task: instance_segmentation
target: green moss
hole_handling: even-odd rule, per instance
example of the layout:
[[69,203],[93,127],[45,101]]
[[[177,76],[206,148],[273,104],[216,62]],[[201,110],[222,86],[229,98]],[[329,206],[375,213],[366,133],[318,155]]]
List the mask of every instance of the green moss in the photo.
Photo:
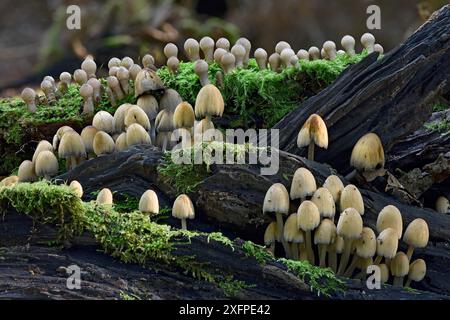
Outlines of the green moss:
[[450,109],[450,103],[438,103],[433,106],[433,112],[439,112],[444,111]]
[[429,123],[424,124],[424,126],[427,130],[432,131],[440,132],[442,133],[446,133],[450,132],[450,121],[449,121],[445,119],[440,121]]
[[304,261],[297,261],[285,259],[279,259],[278,261],[286,266],[288,270],[297,275],[299,278],[310,286],[311,290],[316,292],[320,296],[330,297],[332,295],[340,292],[344,292],[345,284],[341,279],[337,278],[335,274],[329,269],[322,268],[312,265],[308,262]]
[[262,246],[255,244],[251,241],[247,241],[243,244],[242,248],[247,256],[255,258],[259,264],[263,265],[268,261],[274,260],[273,256]]
[[213,240],[222,244],[229,247],[234,251],[234,248],[233,241],[227,237],[225,237],[222,233],[218,232],[214,232],[207,234],[207,241],[209,244],[210,240]]
[[75,235],[80,234],[83,228],[84,216],[84,209],[81,201],[76,195],[71,188],[64,186],[56,186],[44,181],[34,183],[22,183],[9,187],[0,187],[0,209],[4,210],[10,206],[14,208],[20,213],[30,216],[35,224],[49,224],[56,225],[58,229],[58,240],[64,240],[69,239]]
[[[258,121],[253,116],[262,117],[263,126],[270,127],[277,122],[285,115],[297,107],[299,103],[312,92],[316,93],[334,81],[341,72],[350,64],[356,63],[368,54],[364,52],[353,57],[346,55],[340,55],[333,61],[322,60],[310,61],[300,61],[299,66],[286,69],[280,73],[276,73],[269,70],[259,70],[254,59],[249,60],[249,68],[239,69],[232,73],[224,76],[222,88],[220,88],[226,104],[225,116],[234,120],[230,122],[233,126],[241,126],[246,127]],[[193,104],[201,86],[198,78],[193,69],[193,63],[187,62],[181,62],[178,73],[174,75],[165,67],[158,70],[158,74],[166,86],[170,87],[178,91],[183,99]],[[216,83],[215,75],[221,69],[215,62],[209,65],[209,78],[212,83]],[[239,116],[238,120],[232,116]]]
[[135,211],[139,209],[139,199],[133,196],[131,196],[127,194],[119,194],[121,195],[114,196],[114,208],[117,212],[122,213],[127,212],[131,212]]
[[239,280],[235,280],[232,276],[230,276],[218,282],[218,285],[223,291],[227,297],[231,297],[232,298],[237,297],[237,296],[242,290],[247,289],[252,287],[256,287],[256,285],[249,285],[243,281]]

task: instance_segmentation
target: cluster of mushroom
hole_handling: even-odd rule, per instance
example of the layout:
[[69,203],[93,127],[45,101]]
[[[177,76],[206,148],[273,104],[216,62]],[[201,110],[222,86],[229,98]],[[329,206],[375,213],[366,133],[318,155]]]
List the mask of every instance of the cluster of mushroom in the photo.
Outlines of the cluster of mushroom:
[[[421,259],[411,261],[414,248],[424,248],[428,244],[429,232],[427,224],[423,219],[415,219],[408,226],[403,235],[403,240],[408,246],[407,254],[398,251],[399,241],[402,237],[403,223],[400,211],[393,205],[386,206],[379,213],[376,226],[377,236],[371,228],[363,226],[364,202],[360,192],[357,187],[351,184],[345,186],[337,175],[332,175],[327,178],[322,187],[318,188],[313,174],[307,168],[299,168],[294,174],[289,194],[284,185],[277,183],[271,186],[267,192],[264,201],[263,212],[277,218],[267,228],[263,239],[274,255],[275,242],[281,242],[287,257],[296,260],[305,260],[323,267],[327,266],[340,275],[362,279],[366,276],[366,268],[373,264],[379,266],[382,273],[382,282],[386,284],[391,274],[395,285],[402,286],[404,277],[408,277],[409,281],[421,281],[425,275],[426,269],[425,262]],[[290,201],[300,203],[297,212],[289,215],[284,222],[283,217],[289,214],[291,205]],[[319,259],[317,264],[316,251]],[[341,213],[335,218],[337,212]]]
[[[225,74],[228,74],[239,68],[244,68],[248,66],[252,47],[251,42],[245,38],[239,38],[232,47],[230,41],[225,38],[221,38],[216,41],[207,36],[202,38],[199,42],[192,38],[187,39],[184,44],[184,51],[189,60],[195,63],[194,69],[199,77],[202,86],[209,84],[208,73],[208,64],[214,62],[220,66]],[[321,49],[313,46],[308,50],[302,49],[295,53],[290,44],[284,41],[278,42],[275,47],[275,52],[269,56],[265,49],[259,48],[254,51],[254,57],[260,70],[269,68],[277,73],[284,68],[295,66],[299,60],[315,60],[319,59],[334,60],[338,54],[347,54],[351,56],[356,55],[355,48],[356,41],[352,36],[347,35],[342,38],[341,43],[344,50],[337,51],[336,44],[332,41],[326,41],[323,45]],[[164,53],[167,59],[167,66],[170,71],[174,73],[178,73],[179,63],[178,54],[179,50],[175,44],[169,42],[164,49]],[[382,54],[384,50],[382,46],[375,43],[375,37],[369,33],[365,33],[361,38],[361,44],[369,53],[376,51]],[[216,75],[216,82],[220,85],[223,75],[220,71]]]

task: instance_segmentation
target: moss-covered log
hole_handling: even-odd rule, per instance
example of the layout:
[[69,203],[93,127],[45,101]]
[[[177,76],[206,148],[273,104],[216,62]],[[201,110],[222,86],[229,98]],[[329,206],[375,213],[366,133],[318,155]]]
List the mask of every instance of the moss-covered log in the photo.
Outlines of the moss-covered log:
[[450,75],[450,37],[448,31],[450,20],[450,5],[447,5],[435,14],[406,41],[381,59],[377,59],[377,53],[373,53],[359,63],[346,69],[334,83],[317,95],[309,99],[289,114],[274,127],[280,130],[280,149],[293,153],[303,155],[307,151],[297,148],[296,137],[301,126],[312,113],[320,114],[328,126],[330,139],[328,150],[319,149],[315,158],[321,162],[326,162],[344,173],[349,172],[349,161],[352,148],[359,138],[369,132],[376,132],[380,137],[387,152],[399,141],[419,128],[430,117],[433,105],[439,96],[448,96],[450,89],[449,81]]

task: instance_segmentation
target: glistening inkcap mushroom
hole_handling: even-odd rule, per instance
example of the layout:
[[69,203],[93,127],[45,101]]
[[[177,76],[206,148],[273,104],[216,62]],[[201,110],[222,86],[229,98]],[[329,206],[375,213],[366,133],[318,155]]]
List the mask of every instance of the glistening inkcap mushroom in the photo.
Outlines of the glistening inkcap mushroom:
[[311,264],[315,265],[315,259],[314,252],[312,248],[312,232],[320,223],[320,215],[319,211],[317,207],[313,202],[307,200],[302,202],[298,209],[297,214],[297,223],[299,228],[305,232],[306,245],[306,249],[308,253],[308,260]]
[[341,236],[345,241],[344,245],[344,249],[339,266],[337,274],[343,274],[347,266],[351,252],[353,241],[360,238],[363,227],[363,222],[361,216],[358,211],[353,208],[346,208],[341,214],[338,221],[337,228],[337,235]]
[[172,212],[172,216],[176,218],[181,220],[182,230],[187,230],[186,219],[194,219],[195,215],[195,211],[192,202],[188,196],[184,194],[182,194],[177,197],[173,205]]
[[328,133],[326,125],[322,118],[316,114],[312,114],[307,120],[304,124],[299,133],[297,139],[297,147],[302,148],[308,146],[308,159],[314,161],[314,149],[315,145],[321,148],[328,149]]
[[410,261],[415,248],[423,248],[427,246],[429,238],[429,231],[428,226],[425,220],[420,218],[417,218],[410,223],[406,229],[403,237],[403,241],[408,245],[407,256]]

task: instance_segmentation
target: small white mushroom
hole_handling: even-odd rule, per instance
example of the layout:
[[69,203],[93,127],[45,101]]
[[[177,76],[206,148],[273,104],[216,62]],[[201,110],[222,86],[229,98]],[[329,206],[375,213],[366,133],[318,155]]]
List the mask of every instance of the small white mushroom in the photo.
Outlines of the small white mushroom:
[[307,51],[303,49],[302,49],[297,52],[297,56],[299,60],[308,60],[310,59],[308,51]]
[[262,70],[266,69],[267,63],[268,54],[267,53],[263,48],[257,48],[259,49],[255,50],[254,55],[255,59],[257,62],[259,69]]
[[49,104],[51,104],[55,102],[56,100],[54,89],[52,83],[48,80],[43,80],[41,83],[41,88],[45,95]]
[[326,54],[330,60],[334,60],[336,57],[336,44],[332,41],[327,41],[323,44],[323,48],[326,53]]
[[269,57],[269,61],[270,69],[275,72],[278,72],[280,67],[281,61],[280,56],[278,53],[274,53]]
[[114,57],[110,59],[108,63],[108,68],[111,69],[113,67],[119,67],[121,64],[121,60],[115,57]]
[[97,66],[94,60],[90,59],[85,59],[81,65],[81,69],[85,71],[89,79],[92,78],[96,78],[96,74]]
[[58,89],[61,93],[66,93],[71,82],[72,78],[71,74],[67,72],[62,72],[59,77],[60,81]]
[[214,61],[220,65],[221,63],[221,59],[223,55],[227,53],[227,51],[225,49],[221,48],[217,48],[214,52],[213,59],[214,57]]
[[242,45],[245,49],[244,65],[245,67],[249,64],[248,63],[250,57],[251,47],[251,43],[247,38],[241,37],[243,38],[239,38],[236,42],[236,44],[238,44]]
[[28,111],[33,113],[36,112],[36,94],[34,90],[30,88],[26,88],[22,90],[21,97],[23,100],[27,105]]
[[178,58],[174,56],[171,56],[167,61],[167,66],[171,73],[176,74],[178,71],[179,67],[179,63],[180,63]]
[[130,79],[134,81],[135,81],[136,78],[138,73],[142,70],[141,66],[137,64],[133,64],[129,70]]
[[117,70],[118,72],[119,68],[120,67],[114,66],[110,68],[108,73],[110,77],[111,76],[116,76],[117,74]]
[[373,52],[374,50],[375,41],[375,37],[370,33],[366,33],[362,35],[361,39],[361,43],[365,49],[367,49],[369,54]]
[[199,44],[201,49],[204,54],[204,60],[209,63],[213,61],[214,48],[215,44],[213,39],[207,36],[201,39]]
[[320,52],[319,48],[318,48],[314,46],[313,46],[311,47],[310,47],[308,51],[310,58],[310,60],[316,60],[320,59]]
[[200,59],[199,50],[199,44],[195,39],[191,38],[190,38],[186,40],[184,44],[184,49],[186,53],[186,54],[191,62],[194,62]]
[[83,114],[92,114],[94,111],[93,97],[93,93],[94,91],[92,86],[86,83],[87,84],[83,84],[80,88],[80,94],[83,98],[84,99],[83,110]]
[[129,83],[130,75],[128,69],[124,67],[120,67],[117,73],[117,79],[118,79],[123,92],[126,95],[130,93],[130,87]]
[[222,69],[223,67],[225,74],[228,74],[232,72],[235,68],[235,64],[236,60],[235,56],[231,53],[226,52],[222,57],[221,60]]
[[275,52],[279,54],[280,56],[281,54],[281,52],[285,49],[291,49],[291,48],[290,44],[285,41],[281,41],[277,43],[275,47]]
[[356,41],[355,40],[352,36],[348,35],[345,35],[341,40],[341,44],[345,51],[349,56],[354,56],[355,54],[355,45]]
[[216,47],[219,48],[223,49],[228,52],[230,49],[230,43],[228,39],[221,37],[223,38],[219,38],[216,43]]
[[163,50],[164,54],[166,57],[168,59],[172,57],[177,57],[178,55],[178,48],[175,44],[171,43],[167,43]]
[[155,62],[154,57],[150,54],[146,54],[142,59],[142,64],[144,68],[151,69],[155,69],[155,65],[154,67]]
[[84,70],[80,69],[76,69],[73,75],[74,80],[80,85],[80,86],[86,83],[88,79],[87,73]]
[[204,86],[208,84],[210,84],[210,82],[208,78],[208,63],[204,60],[198,60],[195,62],[194,69],[195,73],[196,73],[200,80],[201,85]]
[[381,56],[384,52],[384,48],[379,44],[375,44],[374,47],[374,51],[379,53]]
[[101,98],[101,91],[102,87],[100,81],[96,78],[90,78],[87,82],[87,84],[91,86],[93,89],[93,93],[92,95],[95,106],[96,105],[100,102]]
[[121,64],[120,65],[124,67],[128,70],[129,70],[134,63],[134,60],[131,58],[127,56],[128,57],[124,57],[121,61]]
[[290,61],[291,57],[295,56],[295,52],[291,49],[289,48],[287,48],[283,50],[280,55],[280,58],[285,68],[287,68],[291,66]]
[[246,53],[246,52],[245,48],[241,45],[240,44],[236,44],[231,48],[231,52],[235,57],[235,62],[236,68],[240,68],[244,67],[244,61]]
[[118,79],[115,76],[111,76],[107,78],[107,82],[109,87],[116,98],[120,100],[124,98],[124,94],[122,90]]

